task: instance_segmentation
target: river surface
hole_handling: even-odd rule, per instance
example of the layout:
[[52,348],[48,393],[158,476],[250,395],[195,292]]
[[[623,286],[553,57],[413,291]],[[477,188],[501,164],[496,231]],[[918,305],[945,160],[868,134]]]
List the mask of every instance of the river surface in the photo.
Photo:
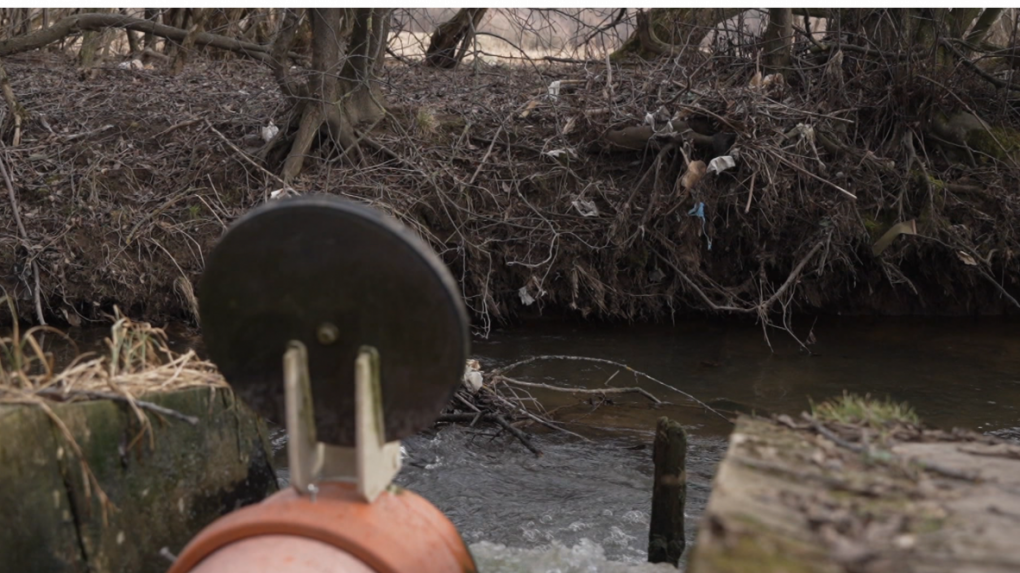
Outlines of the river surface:
[[[539,360],[514,369],[508,375],[524,381],[579,388],[640,386],[671,405],[657,406],[639,395],[616,396],[611,400],[536,390],[532,395],[590,441],[532,428],[534,443],[544,454],[538,458],[511,438],[490,428],[442,427],[405,440],[406,457],[397,482],[428,498],[451,518],[470,545],[483,572],[538,571],[661,571],[666,569],[639,564],[645,560],[652,480],[651,445],[656,419],[665,414],[683,423],[689,432],[687,528],[691,547],[698,518],[706,503],[715,469],[725,452],[729,423],[684,399],[675,388],[724,409],[798,415],[815,402],[849,392],[909,402],[926,423],[942,428],[961,427],[1020,439],[1020,322],[999,320],[846,319],[833,317],[813,322],[801,320],[795,331],[802,340],[813,340],[808,353],[782,331],[764,332],[754,324],[717,321],[684,321],[672,326],[597,326],[544,322],[493,332],[487,340],[475,340],[472,351],[485,371],[533,356],[564,355],[612,359],[660,380],[657,384],[616,366],[573,360]],[[195,343],[184,334],[174,336],[179,347]]]
[[[577,404],[583,397],[551,392],[531,392],[548,408],[560,408],[571,429],[590,438],[592,443],[544,430],[533,437],[544,456],[536,457],[511,438],[491,430],[448,426],[405,440],[406,456],[398,482],[431,500],[455,522],[485,571],[661,571],[645,564],[652,481],[651,444],[656,419],[665,414],[683,423],[689,432],[687,529],[690,548],[699,516],[705,507],[716,466],[724,454],[730,424],[686,401],[673,387],[724,409],[799,415],[814,403],[849,392],[909,402],[926,423],[942,428],[963,427],[1016,439],[1020,433],[1020,323],[998,320],[828,319],[814,322],[809,354],[784,332],[764,332],[754,324],[713,321],[684,322],[671,326],[582,326],[559,323],[540,323],[492,333],[488,340],[476,340],[471,351],[486,371],[533,356],[564,355],[610,359],[659,379],[658,384],[611,365],[561,359],[538,360],[507,373],[520,380],[577,388],[640,386],[673,406],[656,407],[638,395],[614,398],[612,404]],[[801,340],[809,340],[810,321],[796,330]]]

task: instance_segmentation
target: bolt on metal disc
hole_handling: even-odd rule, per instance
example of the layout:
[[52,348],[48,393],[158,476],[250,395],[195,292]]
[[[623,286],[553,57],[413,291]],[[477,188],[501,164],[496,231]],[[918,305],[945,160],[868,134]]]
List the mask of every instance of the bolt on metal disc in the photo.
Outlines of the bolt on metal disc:
[[282,358],[290,340],[299,340],[307,346],[318,440],[345,447],[354,445],[354,363],[361,345],[375,346],[380,356],[382,396],[387,441],[404,438],[431,425],[452,396],[462,376],[469,343],[466,311],[452,276],[433,251],[397,221],[330,195],[279,200],[258,208],[234,223],[209,256],[199,289],[201,325],[208,352],[236,393],[261,415],[282,425],[284,418]]

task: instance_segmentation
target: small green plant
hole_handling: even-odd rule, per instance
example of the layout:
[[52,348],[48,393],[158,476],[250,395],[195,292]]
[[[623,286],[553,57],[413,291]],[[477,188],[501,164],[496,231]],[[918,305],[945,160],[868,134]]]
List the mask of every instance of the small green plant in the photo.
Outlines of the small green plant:
[[417,109],[416,118],[416,123],[419,131],[424,134],[434,134],[438,126],[438,121],[433,113],[430,109],[423,107]]
[[198,218],[200,211],[200,207],[197,205],[190,205],[188,208],[189,216],[191,220],[195,220]]
[[861,396],[848,393],[844,391],[842,397],[825,401],[820,404],[811,403],[812,415],[817,419],[824,422],[835,422],[854,425],[863,425],[875,428],[883,428],[898,424],[920,425],[920,420],[912,407],[904,403],[894,402],[889,399],[881,400],[873,398],[868,394]]

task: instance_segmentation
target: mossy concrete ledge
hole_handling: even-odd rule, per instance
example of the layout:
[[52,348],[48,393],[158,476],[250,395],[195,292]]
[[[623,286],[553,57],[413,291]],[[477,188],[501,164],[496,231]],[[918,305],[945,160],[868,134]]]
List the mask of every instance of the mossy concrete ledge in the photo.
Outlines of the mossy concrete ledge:
[[85,474],[85,469],[61,430],[40,406],[0,405],[0,541],[0,571],[37,572],[163,572],[171,564],[160,552],[165,547],[174,555],[207,524],[238,507],[260,501],[278,488],[265,426],[247,407],[223,390],[194,388],[145,396],[145,400],[199,419],[196,425],[147,411],[153,435],[142,434],[139,420],[126,403],[103,400],[49,405],[80,446],[87,467],[114,507],[104,513],[97,490]]

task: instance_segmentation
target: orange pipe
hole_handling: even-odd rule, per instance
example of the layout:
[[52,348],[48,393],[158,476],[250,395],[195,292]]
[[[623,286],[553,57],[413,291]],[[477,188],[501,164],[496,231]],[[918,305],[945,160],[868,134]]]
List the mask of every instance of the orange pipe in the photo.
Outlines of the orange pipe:
[[192,573],[302,573],[306,572],[375,573],[368,566],[345,551],[314,539],[285,535],[265,535],[248,538],[229,544],[205,558],[192,569]]
[[[409,491],[391,487],[369,505],[359,497],[353,484],[322,483],[314,502],[291,488],[280,491],[261,503],[243,508],[218,520],[206,528],[186,546],[168,573],[202,573],[238,570],[247,572],[270,571],[277,573],[316,571],[395,573],[463,573],[477,571],[474,561],[453,524],[427,500]],[[267,561],[259,556],[270,550],[281,559],[291,556],[296,559],[289,565],[268,567]],[[326,560],[328,568],[310,569],[315,560],[300,564],[304,552]],[[242,549],[253,547],[260,543],[261,549],[255,552]]]

